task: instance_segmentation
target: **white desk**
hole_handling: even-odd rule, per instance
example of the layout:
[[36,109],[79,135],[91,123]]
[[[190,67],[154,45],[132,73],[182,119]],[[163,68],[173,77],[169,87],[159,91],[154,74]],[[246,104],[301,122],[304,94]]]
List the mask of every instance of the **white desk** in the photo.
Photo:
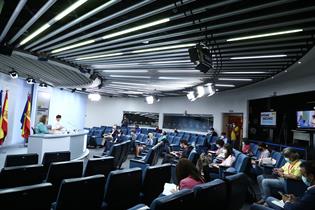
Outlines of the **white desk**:
[[39,163],[41,163],[43,156],[45,152],[70,151],[71,155],[70,159],[73,160],[77,159],[81,159],[88,155],[89,151],[86,147],[87,143],[87,131],[78,131],[80,132],[65,134],[37,134],[29,136],[28,145],[28,153],[37,153],[39,156]]

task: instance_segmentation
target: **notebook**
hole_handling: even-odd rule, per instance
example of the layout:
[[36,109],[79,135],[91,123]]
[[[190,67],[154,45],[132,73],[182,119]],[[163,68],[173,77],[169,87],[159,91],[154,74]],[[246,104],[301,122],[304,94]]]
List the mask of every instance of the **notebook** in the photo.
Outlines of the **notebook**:
[[284,204],[283,200],[273,200],[272,203],[281,208],[284,208],[285,202]]
[[174,193],[171,191],[176,190],[176,185],[171,183],[165,183],[164,185],[164,189],[162,193],[164,195],[169,195]]

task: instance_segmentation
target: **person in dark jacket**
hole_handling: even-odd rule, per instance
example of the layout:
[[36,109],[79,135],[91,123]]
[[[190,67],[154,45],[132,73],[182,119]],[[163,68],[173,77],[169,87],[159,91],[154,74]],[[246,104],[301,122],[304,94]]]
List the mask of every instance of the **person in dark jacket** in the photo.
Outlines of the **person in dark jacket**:
[[315,208],[315,162],[313,159],[312,161],[308,161],[301,163],[300,168],[301,168],[302,180],[308,187],[307,189],[301,197],[296,197],[293,195],[283,195],[282,197],[282,201],[284,204],[283,208],[278,206],[274,204],[280,201],[272,197],[268,197],[265,203],[269,206],[267,207],[262,205],[258,205],[256,204],[252,205],[250,209],[253,210],[271,210],[273,209],[278,210],[282,209],[287,210],[314,210]]

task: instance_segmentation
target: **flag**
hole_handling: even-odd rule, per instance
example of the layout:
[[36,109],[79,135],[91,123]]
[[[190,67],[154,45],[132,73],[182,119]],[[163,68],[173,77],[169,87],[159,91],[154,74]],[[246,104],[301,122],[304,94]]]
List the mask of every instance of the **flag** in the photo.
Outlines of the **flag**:
[[2,109],[2,113],[1,126],[3,133],[3,134],[0,139],[0,144],[1,146],[4,141],[6,136],[7,136],[8,126],[8,91],[7,89],[6,93]]
[[24,108],[24,110],[20,121],[22,125],[21,127],[22,131],[22,132],[21,136],[25,139],[29,139],[28,138],[30,134],[31,125],[30,120],[31,104],[31,97],[29,94]]
[[3,92],[1,89],[0,94],[0,139],[3,139],[4,138],[4,134],[2,128],[2,92]]

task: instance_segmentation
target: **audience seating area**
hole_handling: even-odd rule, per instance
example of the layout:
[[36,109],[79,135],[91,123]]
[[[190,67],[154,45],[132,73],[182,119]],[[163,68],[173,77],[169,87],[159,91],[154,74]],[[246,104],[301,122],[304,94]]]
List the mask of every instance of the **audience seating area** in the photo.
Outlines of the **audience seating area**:
[[[0,200],[1,206],[9,206],[11,210],[22,209],[54,209],[58,210],[69,209],[101,209],[105,210],[136,209],[199,209],[209,205],[215,210],[238,210],[244,205],[247,193],[249,169],[250,157],[234,149],[236,159],[232,166],[227,168],[220,167],[218,174],[211,174],[212,181],[197,186],[192,190],[183,190],[167,196],[158,196],[162,193],[165,182],[171,182],[177,184],[175,173],[175,165],[167,164],[157,165],[159,159],[164,148],[164,141],[157,141],[163,135],[148,129],[142,129],[142,133],[137,136],[137,143],[145,142],[148,132],[153,132],[156,143],[145,152],[142,157],[130,160],[129,168],[122,169],[122,164],[126,161],[131,148],[130,129],[126,128],[123,131],[125,136],[124,141],[113,145],[106,156],[97,156],[87,160],[85,168],[82,161],[70,161],[70,152],[64,151],[44,154],[43,159],[39,165],[38,154],[18,155],[8,155],[5,166],[0,172]],[[167,133],[166,138],[173,150],[180,150],[180,140],[185,139],[195,147],[188,157],[195,165],[202,151],[213,148],[217,139],[210,136],[201,135],[183,132],[176,133]],[[274,165],[264,165],[261,173],[270,176],[273,167],[280,167],[285,163],[282,154],[276,150],[271,150],[271,157],[277,161]],[[287,180],[286,189],[288,193],[294,189],[296,194],[302,193],[307,188],[299,181]],[[99,128],[92,128],[89,133],[89,138],[97,138],[107,132],[111,132],[111,127],[104,126]],[[253,141],[251,147],[254,156],[259,157],[257,142]],[[272,144],[273,148],[280,148]]]

